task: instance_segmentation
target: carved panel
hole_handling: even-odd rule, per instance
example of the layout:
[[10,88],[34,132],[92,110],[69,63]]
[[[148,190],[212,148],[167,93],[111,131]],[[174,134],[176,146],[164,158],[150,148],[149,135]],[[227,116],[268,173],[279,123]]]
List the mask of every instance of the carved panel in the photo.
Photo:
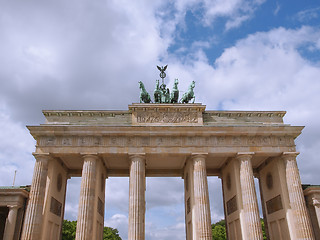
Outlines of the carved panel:
[[268,214],[271,214],[280,210],[283,209],[281,198],[281,195],[279,195],[271,199],[266,202],[267,210]]
[[62,203],[58,201],[58,200],[53,197],[51,197],[50,212],[60,217],[61,217],[62,209]]
[[137,122],[140,123],[198,123],[198,113],[196,112],[137,112]]
[[101,199],[99,197],[98,199],[97,210],[100,215],[103,216],[104,216],[104,205]]
[[230,199],[227,203],[227,214],[229,215],[236,211],[237,211],[237,203],[236,194],[234,197]]

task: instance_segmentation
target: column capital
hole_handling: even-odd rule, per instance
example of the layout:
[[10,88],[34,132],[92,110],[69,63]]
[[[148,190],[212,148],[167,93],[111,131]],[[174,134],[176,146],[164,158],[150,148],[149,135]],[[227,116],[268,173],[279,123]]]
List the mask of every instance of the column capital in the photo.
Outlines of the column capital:
[[18,209],[22,207],[21,205],[8,205],[6,206],[10,209],[8,210],[14,209]]
[[49,153],[34,153],[36,152],[32,153],[32,154],[37,161],[49,162],[47,161],[49,161],[51,157],[50,157]]
[[206,159],[208,155],[208,153],[192,153],[191,155],[191,159],[199,158]]
[[239,160],[248,160],[252,159],[252,158],[255,153],[253,152],[239,152],[236,154],[236,158]]
[[311,205],[318,207],[320,206],[320,199],[316,198],[317,197],[313,197],[309,200],[312,200],[308,203]]
[[83,159],[86,158],[93,158],[100,159],[100,158],[97,153],[87,153],[83,152],[85,153],[80,153],[80,154]]
[[296,159],[296,157],[301,153],[297,152],[283,152],[281,156],[283,160],[284,159],[285,160],[289,160]]
[[145,160],[146,156],[146,154],[144,153],[136,153],[132,154],[127,154],[129,155],[129,159],[131,160],[137,158]]

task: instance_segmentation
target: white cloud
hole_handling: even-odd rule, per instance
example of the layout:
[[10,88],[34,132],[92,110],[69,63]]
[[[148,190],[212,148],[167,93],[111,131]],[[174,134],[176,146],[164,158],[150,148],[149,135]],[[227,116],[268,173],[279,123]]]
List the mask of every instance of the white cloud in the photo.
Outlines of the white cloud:
[[276,7],[273,13],[276,17],[281,9],[281,4],[280,6],[279,2],[276,2]]
[[238,27],[245,21],[251,18],[257,8],[265,2],[265,0],[252,0],[248,1],[242,0],[230,0],[226,1],[220,0],[212,1],[208,0],[204,0],[205,12],[205,21],[208,25],[215,21],[219,17],[224,17],[227,19],[226,26],[226,30],[233,28]]
[[316,8],[311,8],[304,10],[298,12],[296,16],[299,21],[302,22],[306,22],[310,20],[318,18],[320,13],[320,7],[314,7]]
[[117,229],[119,232],[119,234],[122,239],[123,240],[127,240],[128,238],[128,218],[126,215],[120,214],[115,214],[110,218],[105,220],[104,225],[105,226],[106,226]]
[[163,240],[171,240],[173,237],[174,235],[174,239],[180,240],[184,240],[185,238],[185,226],[184,222],[180,222],[172,226],[164,228],[159,229],[158,227],[153,224],[147,222],[146,225],[147,230],[146,233],[146,240],[152,240],[156,239]]

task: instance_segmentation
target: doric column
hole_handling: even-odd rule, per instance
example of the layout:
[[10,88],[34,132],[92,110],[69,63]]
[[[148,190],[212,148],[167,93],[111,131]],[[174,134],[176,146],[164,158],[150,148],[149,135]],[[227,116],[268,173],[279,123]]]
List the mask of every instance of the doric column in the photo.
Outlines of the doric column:
[[320,229],[320,203],[319,199],[314,198],[313,201],[313,205],[315,209],[316,216],[318,221],[316,222],[318,222],[318,226]]
[[80,194],[79,204],[77,225],[76,232],[76,240],[92,240],[93,232],[94,231],[93,227],[94,215],[95,209],[94,209],[96,185],[95,181],[97,160],[100,159],[95,155],[84,155],[83,157],[84,161],[83,165],[82,174]]
[[130,155],[130,171],[129,192],[129,213],[128,240],[145,240],[145,156],[141,154],[137,155]]
[[246,239],[250,240],[252,239],[256,240],[263,239],[262,230],[259,213],[254,181],[253,171],[252,167],[251,160],[253,153],[238,153],[237,157],[240,162],[240,181],[242,200],[244,215],[244,223],[243,221],[245,231]]
[[3,240],[12,240],[14,236],[14,234],[16,223],[18,209],[21,207],[17,205],[13,205],[11,206],[7,206],[9,207],[9,211],[8,216],[6,222],[3,238]]
[[29,199],[25,216],[23,230],[21,240],[39,240],[41,236],[42,224],[42,213],[43,209],[45,192],[47,176],[48,168],[49,154],[34,154],[36,161],[33,176],[31,188],[29,196]]
[[194,195],[194,199],[195,215],[193,216],[194,220],[194,229],[195,231],[193,235],[196,238],[193,240],[212,240],[211,220],[210,213],[209,197],[207,180],[206,165],[206,155],[196,154],[192,156],[193,169]]
[[299,153],[295,152],[286,152],[281,156],[285,162],[286,174],[287,185],[288,189],[291,208],[293,212],[293,217],[295,225],[295,230],[297,239],[309,240],[314,239],[311,224],[307,210],[303,192],[298,168],[297,166],[296,157]]

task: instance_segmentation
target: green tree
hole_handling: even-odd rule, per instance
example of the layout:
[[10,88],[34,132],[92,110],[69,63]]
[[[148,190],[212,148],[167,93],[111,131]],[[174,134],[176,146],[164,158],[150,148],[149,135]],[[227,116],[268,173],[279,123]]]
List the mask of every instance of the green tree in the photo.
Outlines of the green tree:
[[[226,233],[225,220],[221,220],[212,225],[212,239],[215,240],[226,240]],[[265,220],[261,219],[262,231],[263,235],[263,239],[265,240],[267,239],[265,231],[265,226],[264,221]]]
[[267,238],[265,230],[265,226],[264,219],[261,218],[260,220],[261,220],[262,229],[263,237],[264,240],[267,240]]
[[212,239],[215,240],[226,240],[226,235],[225,220],[221,220],[217,222],[218,223],[212,224]]
[[63,221],[62,232],[62,240],[74,240],[76,235],[76,229],[77,221],[71,221],[65,220]]
[[[62,232],[62,240],[75,240],[76,233],[76,229],[77,221],[71,221],[65,220],[63,221]],[[117,229],[114,229],[110,227],[104,227],[103,236],[103,240],[122,240],[121,237],[120,237]]]
[[120,237],[117,229],[114,229],[110,227],[104,227],[103,238],[103,240],[122,240],[121,237]]

